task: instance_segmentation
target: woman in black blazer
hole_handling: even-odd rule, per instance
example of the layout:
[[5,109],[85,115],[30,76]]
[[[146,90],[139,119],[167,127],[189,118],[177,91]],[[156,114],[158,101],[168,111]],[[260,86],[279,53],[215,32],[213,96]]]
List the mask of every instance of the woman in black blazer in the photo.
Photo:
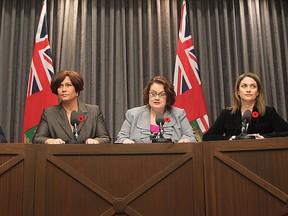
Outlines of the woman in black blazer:
[[[104,118],[101,110],[98,105],[84,104],[78,100],[78,96],[83,89],[84,83],[82,76],[74,71],[63,70],[53,76],[51,83],[51,89],[54,94],[58,95],[59,100],[61,101],[60,104],[45,109],[42,115],[34,137],[33,138],[33,143],[57,144],[72,143],[84,143],[89,144],[110,143],[111,139],[105,125]],[[76,132],[74,128],[75,124],[70,124],[71,120],[78,125],[77,130],[78,137],[75,136]],[[77,114],[71,117],[72,112]]]
[[222,110],[219,116],[203,137],[203,141],[216,140],[229,140],[237,138],[241,134],[242,124],[242,116],[246,110],[250,110],[252,114],[251,117],[251,121],[247,125],[247,134],[253,136],[257,139],[272,137],[277,137],[288,136],[288,123],[280,117],[275,108],[266,106],[265,103],[264,92],[262,84],[258,76],[254,73],[247,72],[239,76],[236,82],[234,89],[233,102],[231,107]]

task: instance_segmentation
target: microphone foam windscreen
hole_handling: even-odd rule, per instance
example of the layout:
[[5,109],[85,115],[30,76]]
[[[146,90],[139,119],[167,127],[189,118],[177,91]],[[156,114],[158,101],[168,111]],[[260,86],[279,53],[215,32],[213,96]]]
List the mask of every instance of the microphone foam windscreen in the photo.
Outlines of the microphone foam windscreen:
[[74,110],[74,111],[71,112],[70,121],[70,122],[73,127],[76,123],[77,126],[79,123],[79,116],[78,112]]
[[251,120],[251,111],[250,110],[246,110],[243,115],[242,118],[242,122],[244,122],[245,118],[248,124]]
[[160,122],[163,126],[164,122],[164,115],[158,112],[157,114],[156,112],[156,116],[155,121],[157,125],[160,125]]

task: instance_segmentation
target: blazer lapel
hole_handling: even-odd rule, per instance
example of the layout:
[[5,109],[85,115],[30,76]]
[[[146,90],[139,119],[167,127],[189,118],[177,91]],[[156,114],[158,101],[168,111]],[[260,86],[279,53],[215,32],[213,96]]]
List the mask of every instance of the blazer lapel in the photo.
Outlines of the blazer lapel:
[[148,130],[150,133],[150,114],[149,110],[145,109],[145,111],[139,115],[138,122],[137,120],[137,125],[136,125],[139,129],[144,130]]
[[74,136],[70,126],[70,122],[69,124],[68,119],[65,111],[61,103],[58,105],[58,109],[55,116],[60,126],[65,132],[69,137],[71,140],[74,139]]
[[[150,135],[151,137],[150,126],[150,109],[148,105],[147,107],[140,115],[139,113],[139,117],[137,121],[136,126],[140,131],[141,137],[139,138],[143,141],[141,142],[151,142]],[[148,122],[147,120],[148,118]]]
[[174,115],[172,115],[172,113],[170,111],[166,110],[164,114],[164,123],[163,128],[167,128],[171,127],[176,124],[176,121]]
[[[251,132],[249,131],[254,131],[255,125],[255,124],[257,120],[251,116],[251,120],[249,124],[247,129],[247,133]],[[256,107],[254,105],[252,112],[257,111],[258,111]]]
[[241,111],[242,110],[238,109],[235,114],[234,116],[235,126],[237,129],[238,130],[240,130],[241,132],[242,124],[242,116]]
[[78,131],[80,132],[83,126],[89,117],[87,109],[84,103],[80,102],[79,103],[79,109],[78,107],[79,111],[79,117],[83,117],[84,118],[82,122],[79,123],[78,127]]
[[174,134],[174,129],[175,127],[179,127],[181,126],[177,124],[176,119],[177,118],[170,110],[166,110],[164,114],[164,123],[163,127],[164,133],[164,137],[168,139],[172,139]]

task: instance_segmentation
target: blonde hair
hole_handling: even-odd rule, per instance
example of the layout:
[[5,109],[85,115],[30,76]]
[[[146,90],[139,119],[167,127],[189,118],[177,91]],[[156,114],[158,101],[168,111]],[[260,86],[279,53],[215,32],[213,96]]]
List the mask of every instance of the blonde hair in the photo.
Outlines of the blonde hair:
[[234,89],[234,93],[232,99],[232,106],[230,107],[232,115],[233,114],[241,107],[241,99],[239,95],[238,96],[239,87],[241,82],[245,77],[249,77],[255,80],[257,84],[258,91],[258,95],[256,98],[255,106],[257,107],[258,112],[260,116],[263,116],[265,113],[265,99],[263,86],[257,74],[250,72],[246,72],[248,73],[241,74],[238,78],[235,85]]

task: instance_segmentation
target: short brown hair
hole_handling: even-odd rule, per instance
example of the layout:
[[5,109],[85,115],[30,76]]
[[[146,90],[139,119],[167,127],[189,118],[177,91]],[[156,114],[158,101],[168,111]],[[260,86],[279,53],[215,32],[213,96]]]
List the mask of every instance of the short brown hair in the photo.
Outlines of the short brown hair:
[[168,106],[172,106],[175,102],[176,95],[174,90],[173,86],[169,80],[163,76],[155,76],[150,80],[144,89],[143,98],[144,105],[145,104],[149,104],[149,94],[151,85],[155,83],[163,85],[165,93],[166,93],[166,105]]
[[51,81],[51,86],[50,84],[51,89],[54,94],[58,95],[58,94],[57,90],[63,81],[66,77],[69,77],[77,93],[80,93],[84,88],[84,83],[83,79],[81,75],[75,71],[62,70],[54,75]]

